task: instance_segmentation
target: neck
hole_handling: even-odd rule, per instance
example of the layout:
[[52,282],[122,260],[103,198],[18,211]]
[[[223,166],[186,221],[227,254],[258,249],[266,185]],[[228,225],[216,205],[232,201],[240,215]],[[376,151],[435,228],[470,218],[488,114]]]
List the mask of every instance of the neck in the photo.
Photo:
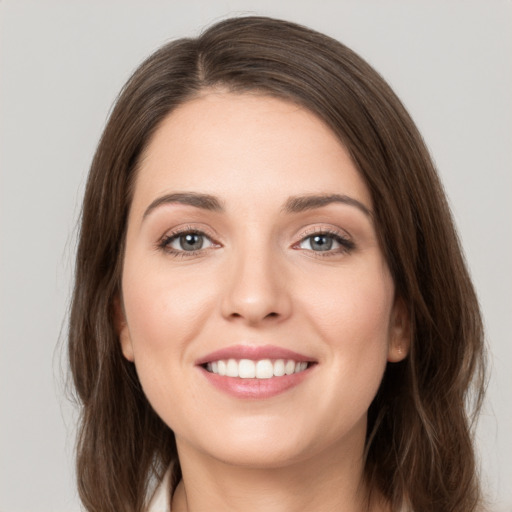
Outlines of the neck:
[[325,453],[281,467],[266,468],[254,468],[231,465],[196,452],[183,443],[178,443],[183,477],[174,494],[171,508],[172,512],[202,512],[220,509],[224,512],[300,512],[306,510],[318,510],[324,512],[383,512],[387,509],[374,500],[369,502],[367,489],[364,485],[362,451],[358,450],[342,453],[332,449]]

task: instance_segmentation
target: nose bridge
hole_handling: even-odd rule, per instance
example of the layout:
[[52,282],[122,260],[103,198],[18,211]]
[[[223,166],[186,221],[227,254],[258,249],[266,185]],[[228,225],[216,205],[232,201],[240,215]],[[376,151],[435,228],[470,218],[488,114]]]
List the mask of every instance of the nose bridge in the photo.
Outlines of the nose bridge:
[[223,313],[226,318],[242,318],[251,325],[267,319],[282,319],[288,316],[290,312],[290,299],[287,288],[285,274],[279,251],[270,241],[264,241],[253,232],[250,240],[233,250],[232,257],[229,263],[228,273],[223,300]]

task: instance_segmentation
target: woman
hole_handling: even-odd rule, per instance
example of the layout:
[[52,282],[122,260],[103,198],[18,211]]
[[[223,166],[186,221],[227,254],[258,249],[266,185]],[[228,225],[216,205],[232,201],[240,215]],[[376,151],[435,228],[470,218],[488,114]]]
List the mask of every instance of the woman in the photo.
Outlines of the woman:
[[220,510],[475,511],[481,506],[467,404],[477,413],[483,391],[482,326],[478,306],[438,177],[417,129],[390,88],[368,64],[340,43],[298,25],[266,18],[247,17],[222,21],[197,38],[180,40],[163,47],[140,66],[121,92],[95,155],[85,193],[69,336],[70,360],[78,394],[83,404],[77,463],[80,495],[87,510],[139,511],[171,507],[172,511]]

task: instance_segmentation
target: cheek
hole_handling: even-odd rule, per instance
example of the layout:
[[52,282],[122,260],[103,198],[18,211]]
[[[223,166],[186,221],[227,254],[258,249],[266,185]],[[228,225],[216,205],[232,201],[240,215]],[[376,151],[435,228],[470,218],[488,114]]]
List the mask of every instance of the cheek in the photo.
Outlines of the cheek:
[[215,306],[215,298],[218,294],[213,283],[209,284],[198,275],[191,279],[190,273],[185,277],[169,272],[167,268],[153,265],[151,271],[145,272],[143,266],[126,262],[123,276],[123,299],[133,351],[134,362],[141,385],[147,398],[152,406],[168,425],[174,425],[174,411],[181,409],[185,396],[194,401],[194,389],[185,380],[189,377],[182,372],[183,367],[192,367],[193,359],[191,348],[203,329]]
[[138,368],[152,360],[154,365],[161,365],[164,361],[179,362],[188,355],[186,348],[196,337],[204,326],[205,318],[209,316],[214,305],[216,296],[215,285],[211,281],[191,272],[183,273],[170,272],[166,265],[158,265],[153,262],[149,271],[145,271],[143,263],[126,261],[123,277],[123,300],[135,358]]
[[352,397],[361,404],[369,405],[378,389],[387,361],[390,332],[390,321],[394,298],[394,287],[389,273],[385,270],[376,272],[355,272],[332,280],[317,293],[312,295],[311,300],[304,309],[327,347],[329,363],[337,370],[331,373],[332,379],[336,381],[332,388],[338,390],[349,383]]
[[394,298],[394,289],[392,281],[388,271],[384,268],[377,271],[365,271],[355,272],[351,271],[332,278],[323,286],[319,286],[310,293],[307,309],[311,312],[311,317],[317,319],[318,328],[323,330],[327,336],[333,340],[364,348],[365,344],[381,343],[388,338],[389,325]]

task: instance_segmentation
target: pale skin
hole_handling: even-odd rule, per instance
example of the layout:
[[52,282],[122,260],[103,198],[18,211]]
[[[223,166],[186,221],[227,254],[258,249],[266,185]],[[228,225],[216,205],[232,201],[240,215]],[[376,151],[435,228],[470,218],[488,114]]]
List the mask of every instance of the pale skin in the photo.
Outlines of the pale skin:
[[[323,122],[310,112],[289,102],[256,94],[207,91],[170,113],[156,132],[141,160],[129,216],[117,325],[124,357],[134,362],[145,393],[156,412],[175,433],[183,477],[173,496],[172,512],[230,511],[301,512],[305,510],[357,512],[364,510],[366,490],[362,477],[367,410],[377,391],[386,365],[404,359],[409,346],[407,318],[377,240],[369,192],[343,145]],[[302,382],[271,397],[247,398],[234,396],[211,385],[197,361],[210,352],[235,345],[259,346],[271,345],[303,354],[314,362]],[[386,504],[374,499],[369,505],[372,512],[388,510]],[[194,250],[184,237],[188,234],[196,243]]]

